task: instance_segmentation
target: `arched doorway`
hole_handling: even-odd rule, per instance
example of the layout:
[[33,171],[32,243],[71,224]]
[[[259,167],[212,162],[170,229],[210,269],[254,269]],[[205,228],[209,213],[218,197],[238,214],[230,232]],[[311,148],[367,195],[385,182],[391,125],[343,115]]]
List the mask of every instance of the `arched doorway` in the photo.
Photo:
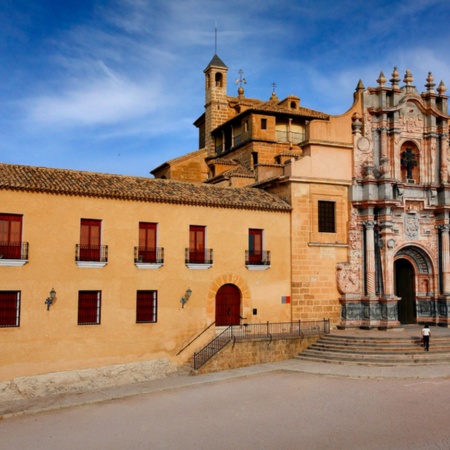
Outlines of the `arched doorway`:
[[217,291],[216,298],[216,309],[215,307],[216,315],[216,326],[221,326],[238,325],[240,321],[241,293],[238,287],[232,284],[225,284]]
[[395,281],[395,295],[402,299],[398,302],[398,319],[401,324],[412,324],[417,322],[416,300],[415,289],[415,274],[413,265],[406,258],[402,258],[395,261],[394,265]]

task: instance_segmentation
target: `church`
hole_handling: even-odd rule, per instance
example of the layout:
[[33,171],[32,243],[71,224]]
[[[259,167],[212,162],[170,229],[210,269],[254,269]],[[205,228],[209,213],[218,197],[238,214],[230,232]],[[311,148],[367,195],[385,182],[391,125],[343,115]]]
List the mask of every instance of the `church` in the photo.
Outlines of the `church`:
[[[217,329],[231,325],[330,319],[333,328],[390,329],[405,324],[426,323],[448,327],[450,294],[450,189],[448,155],[448,99],[443,81],[437,87],[429,71],[423,93],[415,86],[413,75],[407,69],[402,80],[395,67],[389,81],[381,71],[374,88],[357,83],[351,107],[338,117],[304,107],[296,94],[279,100],[275,90],[264,100],[247,97],[241,71],[236,95],[229,95],[227,65],[216,54],[204,70],[204,113],[193,122],[198,131],[198,149],[166,162],[151,171],[154,179],[0,163],[0,333],[2,337],[0,380],[153,360],[164,373],[182,364],[214,336]],[[183,351],[194,338],[196,344]]]

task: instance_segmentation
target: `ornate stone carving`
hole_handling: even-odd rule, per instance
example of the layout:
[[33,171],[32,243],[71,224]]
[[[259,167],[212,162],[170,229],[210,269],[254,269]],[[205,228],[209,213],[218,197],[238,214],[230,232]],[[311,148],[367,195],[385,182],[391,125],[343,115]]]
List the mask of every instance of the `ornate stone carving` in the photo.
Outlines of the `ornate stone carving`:
[[359,292],[359,288],[360,284],[359,280],[358,271],[355,267],[348,263],[338,263],[336,268],[337,268],[336,274],[338,291],[342,294],[354,294]]
[[415,238],[418,236],[419,230],[419,222],[417,216],[414,214],[405,214],[405,235],[410,238]]

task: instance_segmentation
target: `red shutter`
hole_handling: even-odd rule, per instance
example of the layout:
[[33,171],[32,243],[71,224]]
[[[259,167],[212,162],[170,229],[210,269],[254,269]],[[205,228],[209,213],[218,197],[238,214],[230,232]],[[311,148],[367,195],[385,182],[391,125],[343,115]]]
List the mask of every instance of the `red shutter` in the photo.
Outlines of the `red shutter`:
[[156,262],[157,231],[157,223],[149,223],[139,222],[139,257],[142,262]]
[[0,255],[6,259],[21,259],[22,231],[22,216],[18,215],[12,215],[0,214]]
[[101,220],[81,219],[80,242],[80,260],[85,261],[100,261],[101,230]]
[[194,263],[205,263],[205,226],[192,226],[191,224],[190,229],[189,258],[189,262]]
[[257,264],[261,263],[262,258],[263,244],[263,230],[257,229],[249,229],[249,260],[250,264]]

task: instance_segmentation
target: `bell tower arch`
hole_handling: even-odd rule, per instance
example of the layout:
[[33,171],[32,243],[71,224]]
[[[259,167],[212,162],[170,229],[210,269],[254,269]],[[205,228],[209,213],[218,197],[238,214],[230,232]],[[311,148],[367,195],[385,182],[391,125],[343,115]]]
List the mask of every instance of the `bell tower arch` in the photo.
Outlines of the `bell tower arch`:
[[205,145],[209,157],[215,154],[215,144],[211,134],[212,131],[228,119],[227,84],[227,76],[228,68],[219,57],[215,54],[212,60],[204,71],[205,75]]

